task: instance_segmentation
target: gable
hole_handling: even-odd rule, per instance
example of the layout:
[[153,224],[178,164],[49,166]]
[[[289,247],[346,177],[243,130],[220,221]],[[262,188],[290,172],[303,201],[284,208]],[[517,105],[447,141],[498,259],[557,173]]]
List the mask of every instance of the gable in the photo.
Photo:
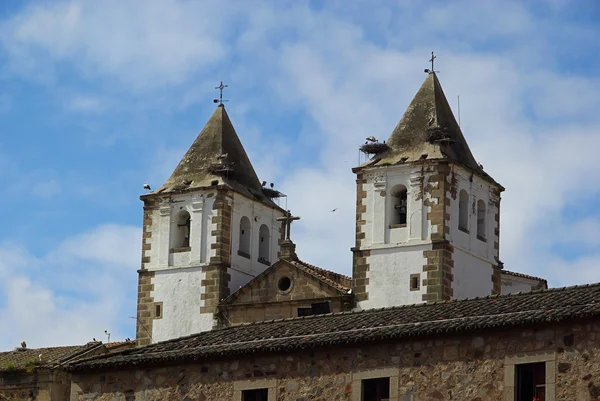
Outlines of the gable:
[[225,303],[232,305],[273,302],[294,301],[334,297],[345,294],[346,292],[311,273],[305,269],[284,261],[279,261],[254,279],[241,288],[228,299]]

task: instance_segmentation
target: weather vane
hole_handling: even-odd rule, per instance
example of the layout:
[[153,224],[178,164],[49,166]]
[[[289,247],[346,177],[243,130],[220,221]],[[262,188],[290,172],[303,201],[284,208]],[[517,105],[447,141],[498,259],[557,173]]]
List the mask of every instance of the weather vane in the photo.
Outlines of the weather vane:
[[426,69],[423,71],[427,73],[431,73],[435,72],[434,67],[434,61],[437,57],[435,56],[433,50],[431,53],[431,59],[428,61],[431,62],[431,69]]
[[220,94],[219,99],[214,99],[213,102],[218,104],[220,105],[224,104],[222,103],[227,101],[228,100],[223,100],[223,89],[227,87],[228,87],[228,85],[224,85],[222,81],[220,81],[220,85],[214,88],[220,90]]

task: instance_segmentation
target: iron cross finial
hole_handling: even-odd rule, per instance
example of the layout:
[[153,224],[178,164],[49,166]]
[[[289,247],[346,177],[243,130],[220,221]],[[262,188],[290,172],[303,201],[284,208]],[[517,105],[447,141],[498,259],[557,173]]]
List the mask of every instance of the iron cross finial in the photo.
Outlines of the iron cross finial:
[[290,240],[291,223],[296,220],[300,220],[300,217],[294,216],[293,217],[291,213],[288,209],[284,217],[280,217],[275,220],[279,221],[283,221],[284,223],[284,229],[286,233],[286,240]]
[[214,99],[213,102],[218,104],[220,105],[224,104],[222,103],[228,100],[223,100],[223,89],[228,87],[228,85],[224,85],[222,80],[221,82],[220,80],[220,85],[214,88],[220,90],[220,94],[219,99]]
[[433,50],[431,53],[431,59],[429,60],[431,63],[431,70],[433,73],[434,69],[434,61],[436,57],[434,54]]

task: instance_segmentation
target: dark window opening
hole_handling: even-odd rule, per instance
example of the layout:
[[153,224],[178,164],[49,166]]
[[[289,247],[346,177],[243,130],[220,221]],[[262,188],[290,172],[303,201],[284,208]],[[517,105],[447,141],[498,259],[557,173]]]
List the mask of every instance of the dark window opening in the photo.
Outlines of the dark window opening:
[[362,394],[361,401],[384,401],[389,399],[390,391],[390,379],[386,377],[387,378],[383,378],[367,379],[362,381]]
[[541,401],[546,401],[545,393],[546,391],[545,376],[546,371],[545,366],[545,362],[540,362],[538,363],[534,363],[518,365],[516,367],[516,401],[530,401],[534,399]]
[[401,185],[392,192],[394,207],[394,215],[391,224],[396,224],[403,225],[407,224],[407,188]]
[[298,316],[306,316],[323,314],[332,313],[331,301],[325,301],[323,302],[319,302],[311,304],[311,307],[301,307],[297,309]]
[[417,290],[420,288],[419,283],[420,279],[420,275],[419,274],[415,274],[410,276],[410,290]]
[[158,318],[156,319],[162,318],[162,302],[158,302],[154,304],[155,310],[154,309],[155,315],[154,313],[154,318]]
[[268,389],[256,389],[252,390],[243,390],[242,393],[242,401],[268,401]]
[[291,286],[291,281],[289,277],[282,277],[278,282],[278,286],[279,290],[284,292],[288,290]]

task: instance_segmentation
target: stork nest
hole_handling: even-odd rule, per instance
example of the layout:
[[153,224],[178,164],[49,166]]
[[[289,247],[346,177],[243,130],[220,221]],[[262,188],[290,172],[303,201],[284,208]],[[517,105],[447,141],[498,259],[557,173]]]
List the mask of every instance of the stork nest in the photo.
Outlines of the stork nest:
[[454,141],[450,137],[448,132],[448,128],[444,126],[439,126],[437,127],[432,127],[427,129],[426,134],[426,138],[429,143],[433,143],[443,141]]
[[276,190],[269,188],[267,188],[263,187],[262,190],[263,194],[272,199],[273,198],[280,198],[283,194],[280,192]]
[[208,167],[209,174],[210,173],[217,175],[225,175],[231,173],[235,171],[235,166],[233,162],[226,162],[222,163],[218,163],[212,164]]
[[385,152],[389,150],[389,146],[387,144],[383,143],[376,142],[374,143],[368,143],[361,146],[360,149],[363,153],[368,154],[379,154]]

